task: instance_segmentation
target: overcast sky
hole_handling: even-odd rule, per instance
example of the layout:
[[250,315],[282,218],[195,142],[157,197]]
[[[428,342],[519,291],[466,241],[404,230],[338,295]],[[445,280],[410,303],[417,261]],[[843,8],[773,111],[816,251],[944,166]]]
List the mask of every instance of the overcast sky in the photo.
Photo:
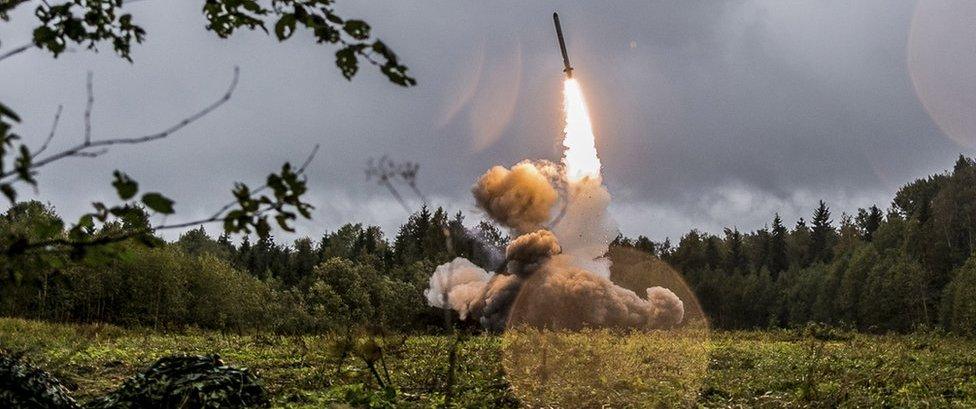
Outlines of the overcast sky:
[[[911,1],[645,1],[583,2],[338,1],[335,9],[347,18],[363,18],[399,55],[419,82],[417,88],[397,88],[369,66],[348,83],[334,66],[334,47],[317,45],[303,31],[282,45],[262,33],[241,33],[226,41],[205,30],[200,1],[146,0],[126,6],[148,33],[147,42],[134,48],[132,65],[106,50],[98,54],[79,51],[55,59],[37,49],[0,62],[0,99],[21,114],[24,123],[16,130],[36,147],[45,137],[58,104],[65,104],[56,148],[81,139],[87,70],[95,72],[94,138],[133,136],[161,130],[216,99],[228,85],[234,65],[241,67],[241,83],[230,103],[170,138],[148,145],[115,148],[101,158],[66,160],[41,173],[39,195],[67,217],[76,217],[95,200],[112,201],[111,172],[124,169],[147,190],[163,191],[176,200],[179,221],[205,216],[228,200],[235,180],[260,185],[262,177],[285,161],[301,161],[316,143],[323,147],[308,173],[315,220],[299,222],[300,233],[317,236],[350,220],[379,225],[391,236],[407,214],[380,185],[365,180],[366,160],[384,155],[420,163],[420,186],[435,205],[474,213],[469,187],[490,165],[510,165],[525,158],[559,160],[561,129],[561,63],[550,14],[559,10],[572,60],[590,106],[607,183],[614,197],[613,210],[625,234],[675,239],[692,228],[719,233],[723,225],[748,230],[764,227],[777,211],[790,223],[811,213],[819,198],[829,202],[836,215],[876,203],[886,208],[899,185],[951,167],[958,154],[974,155],[973,96],[976,10],[965,0],[916,4]],[[24,6],[0,30],[1,50],[29,41],[32,7]]]

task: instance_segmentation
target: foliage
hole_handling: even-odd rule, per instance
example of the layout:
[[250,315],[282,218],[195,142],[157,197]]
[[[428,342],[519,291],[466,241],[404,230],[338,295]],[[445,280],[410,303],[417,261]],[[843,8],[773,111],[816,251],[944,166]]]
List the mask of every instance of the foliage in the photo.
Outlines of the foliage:
[[218,355],[198,356],[187,356],[175,355],[161,358],[146,370],[126,380],[118,390],[85,405],[86,408],[182,408],[186,407],[199,408],[257,408],[270,406],[266,391],[260,381],[245,368],[239,369],[225,365]]
[[15,408],[46,409],[67,409],[79,407],[75,400],[71,397],[66,387],[56,378],[37,367],[26,362],[22,358],[0,349],[0,407]]
[[[370,25],[362,20],[341,18],[334,10],[334,0],[205,0],[202,9],[207,22],[206,28],[222,38],[227,38],[241,28],[269,32],[268,25],[272,26],[277,40],[284,41],[292,37],[298,27],[305,27],[319,43],[337,44],[342,47],[336,53],[336,64],[347,79],[351,79],[358,70],[359,58],[377,66],[390,81],[402,86],[416,85],[416,81],[406,73],[407,68],[400,63],[395,53],[381,40],[373,38]],[[78,44],[95,51],[102,43],[108,43],[121,58],[132,62],[131,51],[133,43],[142,43],[146,37],[146,31],[134,22],[132,15],[124,12],[125,0],[73,0],[60,2],[37,2],[34,12],[39,24],[33,31],[33,45],[51,52],[56,58],[71,44]],[[31,1],[5,1],[0,8],[0,18],[6,19],[10,11]]]
[[[431,213],[422,209],[400,230],[424,239],[401,242],[411,243],[406,264],[395,255],[408,253],[388,242],[379,228],[349,223],[315,241],[302,237],[289,246],[277,243],[271,235],[252,244],[247,236],[239,245],[231,243],[226,233],[214,240],[203,228],[187,231],[175,243],[162,243],[152,249],[132,240],[101,246],[83,259],[73,260],[53,254],[29,253],[44,260],[34,264],[24,255],[7,259],[6,267],[14,277],[10,285],[0,286],[0,314],[62,321],[101,322],[162,328],[197,327],[238,331],[269,330],[284,333],[321,332],[371,324],[397,330],[418,330],[443,326],[443,315],[426,305],[422,293],[435,266],[447,257],[447,244],[439,231],[450,230],[453,243],[463,254],[482,254],[474,259],[487,263],[496,261],[485,246],[500,246],[504,243],[483,244],[477,235],[494,234],[496,240],[503,240],[494,228],[483,226],[469,233],[460,214],[448,222],[441,208]],[[5,230],[12,235],[44,233],[58,238],[66,235],[54,210],[37,202],[18,204],[0,220],[0,238]],[[114,229],[139,228],[147,223],[141,219],[128,227],[110,223],[93,234],[115,234]]]
[[[976,162],[961,155],[950,172],[916,180],[898,191],[886,215],[876,206],[858,210],[856,217],[841,215],[839,226],[834,226],[829,206],[823,200],[817,203],[809,225],[801,218],[792,230],[785,227],[778,214],[772,219],[772,228],[742,234],[736,229],[726,229],[722,237],[693,230],[682,237],[675,248],[666,250],[668,241],[652,246],[653,252],[682,272],[696,292],[706,313],[719,328],[761,328],[769,326],[799,327],[811,322],[853,326],[868,331],[901,331],[938,326],[964,334],[972,333],[976,307],[964,294],[972,294],[970,266],[976,259]],[[622,237],[615,242],[620,245],[633,247],[632,240]]]
[[953,280],[946,286],[941,313],[943,321],[948,329],[958,333],[972,336],[976,334],[976,297],[973,296],[976,292],[976,255],[973,255],[966,264],[955,271]]
[[[13,283],[0,288],[0,313],[65,321],[97,321],[168,328],[191,326],[238,331],[267,330],[288,334],[334,331],[374,324],[401,331],[443,330],[444,315],[426,305],[422,293],[435,266],[455,255],[466,256],[490,271],[499,268],[506,239],[492,224],[482,222],[473,229],[465,227],[463,213],[451,217],[443,210],[424,207],[407,219],[390,241],[378,227],[349,223],[316,239],[300,238],[290,245],[276,242],[270,234],[252,243],[249,236],[234,245],[226,233],[214,240],[202,228],[185,233],[177,242],[148,250],[133,242],[121,242],[102,248],[100,260],[73,260],[56,254],[34,253],[9,259],[4,265]],[[728,228],[722,237],[692,230],[675,245],[619,236],[614,245],[651,251],[683,273],[713,325],[719,328],[801,327],[811,321],[877,332],[903,331],[936,326],[970,335],[976,307],[966,296],[972,292],[972,262],[954,255],[958,250],[973,253],[968,233],[976,230],[956,208],[976,200],[966,182],[976,180],[970,160],[961,158],[953,172],[941,178],[924,223],[911,211],[891,210],[880,220],[877,206],[863,210],[858,218],[841,215],[839,226],[834,228],[827,203],[819,202],[810,227],[801,219],[791,230],[775,215],[771,228],[748,233]],[[0,239],[25,235],[31,240],[53,239],[70,235],[52,209],[33,201],[15,206],[0,221]],[[124,225],[108,224],[92,232],[95,236],[115,234],[113,229],[138,228],[147,224],[144,211]],[[138,189],[119,176],[120,194],[134,198]],[[942,239],[921,239],[940,231],[958,239],[950,249]],[[896,208],[920,206],[899,198]]]
[[[301,199],[307,187],[303,175],[305,165],[297,168],[286,162],[280,172],[269,174],[264,185],[253,189],[242,183],[236,184],[232,192],[235,200],[208,218],[180,224],[151,226],[147,223],[139,228],[116,231],[114,235],[94,235],[97,225],[115,221],[130,225],[147,211],[167,216],[175,212],[174,201],[159,192],[147,192],[138,198],[139,184],[128,175],[115,170],[112,183],[121,201],[120,205],[93,203],[94,211],[81,216],[63,236],[33,239],[28,235],[9,235],[0,239],[0,252],[11,258],[33,252],[68,252],[75,260],[83,257],[90,248],[133,239],[150,246],[160,245],[154,230],[188,227],[205,223],[222,222],[226,233],[254,233],[266,239],[271,231],[271,219],[282,230],[293,231],[290,224],[299,216],[309,219],[312,206]],[[358,71],[360,59],[376,66],[391,82],[404,87],[416,84],[396,55],[383,41],[373,37],[370,25],[363,20],[342,18],[335,12],[333,0],[205,0],[202,9],[207,22],[206,28],[225,39],[241,28],[267,31],[272,22],[277,40],[284,41],[291,37],[299,26],[307,28],[318,42],[338,45],[336,63],[344,77],[351,80]],[[7,21],[13,9],[28,4],[34,4],[34,15],[38,24],[32,32],[33,46],[48,51],[56,58],[72,44],[81,45],[96,52],[100,45],[109,44],[122,59],[132,62],[132,45],[143,42],[147,34],[125,10],[125,0],[96,0],[44,1],[13,0],[0,3],[0,20]],[[42,155],[54,137],[61,111],[59,106],[51,132],[39,148],[30,149],[12,129],[21,119],[12,109],[0,102],[0,191],[12,205],[16,202],[19,183],[37,188],[36,175],[42,167],[69,157],[95,157],[105,153],[108,146],[120,144],[140,144],[164,138],[206,115],[230,99],[239,79],[237,69],[228,91],[214,103],[161,132],[134,138],[92,139],[91,116],[93,102],[91,73],[88,79],[88,98],[85,114],[84,140],[79,144],[60,152]],[[6,52],[0,57],[2,61],[31,47],[23,46]],[[57,263],[48,265],[48,269],[58,269]],[[61,225],[52,231],[61,234]],[[266,189],[272,194],[260,194]]]

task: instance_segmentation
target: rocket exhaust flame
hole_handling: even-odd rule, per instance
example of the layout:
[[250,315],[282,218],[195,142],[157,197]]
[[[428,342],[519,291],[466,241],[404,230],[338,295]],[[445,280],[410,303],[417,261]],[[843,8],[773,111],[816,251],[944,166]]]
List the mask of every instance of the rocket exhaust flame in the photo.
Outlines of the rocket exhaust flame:
[[564,111],[566,119],[563,144],[565,148],[563,160],[569,182],[575,182],[587,178],[600,178],[601,164],[596,152],[595,139],[587,107],[579,84],[576,79],[570,78],[564,81]]
[[570,64],[558,13],[553,12],[553,18],[556,32],[567,77],[564,83],[564,110],[566,121],[563,144],[565,148],[563,160],[569,182],[574,182],[589,178],[599,178],[601,165],[595,149],[595,139],[586,104],[578,81],[573,78],[573,69]]

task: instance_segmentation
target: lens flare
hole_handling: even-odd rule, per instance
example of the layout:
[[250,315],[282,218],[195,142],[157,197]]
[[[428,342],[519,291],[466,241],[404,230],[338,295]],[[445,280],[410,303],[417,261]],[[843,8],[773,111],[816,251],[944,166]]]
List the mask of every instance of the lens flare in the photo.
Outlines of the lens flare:
[[564,110],[566,118],[563,144],[565,149],[562,161],[565,166],[568,180],[573,182],[588,178],[600,178],[601,164],[596,152],[595,138],[586,103],[577,79],[569,78],[564,81]]

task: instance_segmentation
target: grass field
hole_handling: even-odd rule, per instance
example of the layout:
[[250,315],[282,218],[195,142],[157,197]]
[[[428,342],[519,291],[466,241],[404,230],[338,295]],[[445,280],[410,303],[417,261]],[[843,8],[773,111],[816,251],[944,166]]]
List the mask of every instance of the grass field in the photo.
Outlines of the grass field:
[[[794,331],[623,334],[594,331],[572,334],[556,334],[525,331],[504,336],[475,335],[462,338],[457,348],[451,404],[457,407],[514,407],[523,404],[535,405],[590,406],[597,402],[609,402],[615,407],[705,406],[710,407],[839,407],[976,407],[976,341],[928,333],[882,336],[851,334],[825,339],[800,336]],[[263,379],[277,407],[320,407],[349,401],[356,406],[428,407],[445,404],[454,336],[410,336],[400,341],[395,337],[379,340],[385,347],[386,359],[375,366],[396,393],[381,390],[363,359],[352,356],[342,360],[336,346],[342,338],[334,336],[287,337],[190,332],[169,334],[99,325],[63,325],[13,319],[0,319],[0,347],[24,353],[36,364],[56,374],[72,388],[76,397],[83,401],[107,392],[162,355],[177,353],[220,354],[229,364],[251,368]]]

